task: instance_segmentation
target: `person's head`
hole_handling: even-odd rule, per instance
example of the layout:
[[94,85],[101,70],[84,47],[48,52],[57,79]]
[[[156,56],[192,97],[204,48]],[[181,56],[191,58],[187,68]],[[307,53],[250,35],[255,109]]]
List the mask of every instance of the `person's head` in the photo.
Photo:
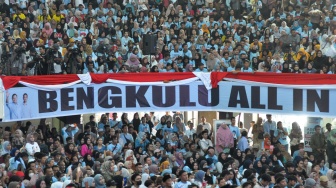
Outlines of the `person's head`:
[[163,186],[167,187],[171,187],[172,185],[172,179],[170,175],[169,174],[165,174],[162,179],[163,183]]
[[331,123],[327,123],[326,126],[326,128],[330,133],[331,129]]
[[12,97],[12,101],[13,103],[17,103],[17,94],[13,94]]
[[276,184],[281,188],[285,188],[287,186],[287,182],[284,176],[281,176],[276,179]]
[[271,176],[267,174],[264,174],[260,176],[260,183],[261,185],[266,187],[267,186],[268,186],[271,181]]
[[137,163],[136,165],[135,163],[136,172],[141,173],[142,173],[143,165],[141,163]]
[[321,126],[320,125],[316,125],[314,129],[315,129],[315,133],[318,134],[322,133],[321,132]]
[[272,115],[271,114],[267,114],[266,117],[269,122],[273,121],[272,120]]
[[179,177],[182,182],[184,182],[188,181],[188,173],[186,171],[182,170],[179,172]]
[[231,125],[234,126],[236,122],[235,117],[231,117]]
[[142,183],[141,179],[141,175],[137,173],[134,173],[131,177],[132,184],[135,186],[139,187]]

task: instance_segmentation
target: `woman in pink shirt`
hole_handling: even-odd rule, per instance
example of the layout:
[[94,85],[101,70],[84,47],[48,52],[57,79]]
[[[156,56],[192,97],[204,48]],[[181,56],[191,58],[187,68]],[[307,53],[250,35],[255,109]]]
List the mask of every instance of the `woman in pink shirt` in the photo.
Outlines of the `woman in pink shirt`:
[[85,156],[87,154],[92,155],[93,147],[93,146],[91,142],[90,138],[84,138],[84,142],[81,147],[81,156]]

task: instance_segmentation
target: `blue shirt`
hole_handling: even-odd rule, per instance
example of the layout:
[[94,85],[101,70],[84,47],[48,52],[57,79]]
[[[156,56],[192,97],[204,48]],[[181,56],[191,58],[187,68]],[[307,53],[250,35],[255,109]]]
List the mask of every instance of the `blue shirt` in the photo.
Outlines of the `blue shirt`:
[[120,144],[118,143],[115,145],[111,143],[111,145],[110,143],[107,147],[107,150],[112,151],[112,152],[115,156],[117,153],[120,153],[122,148]]
[[[276,129],[274,133],[274,135],[276,138],[279,134],[280,136],[278,140],[280,143],[280,144],[284,145],[288,145],[288,142],[286,134],[285,136],[284,133],[277,129]],[[285,132],[289,132],[287,130],[287,128],[283,127],[285,128],[283,128]]]
[[146,139],[142,144],[139,139],[136,139],[135,144],[135,148],[140,147],[145,151],[146,149],[147,144],[151,143]]
[[[233,136],[235,140],[240,138],[240,131],[238,127],[236,126],[234,126],[230,125],[229,127],[231,132],[233,133]],[[244,151],[246,150],[242,150],[240,151]]]
[[271,131],[275,131],[276,129],[276,125],[275,121],[270,122],[266,121],[263,125],[264,129],[264,132],[270,134]]
[[94,146],[93,148],[95,151],[102,152],[102,153],[106,150],[106,146],[104,145],[103,144],[102,148],[98,149],[98,146]]
[[238,145],[239,146],[237,146],[240,151],[245,151],[248,147],[249,149],[249,145],[246,137],[244,136],[239,140]]
[[139,130],[137,131],[142,132],[150,132],[150,128],[148,124],[144,124],[140,123],[139,128]]
[[121,122],[120,121],[110,120],[109,119],[109,124],[111,128],[119,128],[119,130],[122,126]]
[[17,103],[7,103],[7,106],[10,111],[10,119],[21,119],[21,105],[20,105]]

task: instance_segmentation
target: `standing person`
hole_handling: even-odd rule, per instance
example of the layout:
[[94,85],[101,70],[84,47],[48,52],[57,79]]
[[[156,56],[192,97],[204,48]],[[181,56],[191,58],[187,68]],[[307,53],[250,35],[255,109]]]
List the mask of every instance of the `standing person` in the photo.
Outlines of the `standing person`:
[[294,152],[298,150],[299,150],[299,146],[300,142],[303,138],[301,129],[297,122],[293,122],[292,125],[291,133],[289,134],[290,142],[291,155],[293,156]]
[[206,119],[203,115],[201,118],[201,123],[198,125],[202,125],[204,131],[204,129],[207,129],[209,131],[209,135],[213,134],[212,133],[212,131],[211,124],[207,122],[206,123]]
[[31,108],[28,104],[28,95],[29,94],[25,93],[23,95],[23,102],[21,106],[21,118],[31,118],[33,117]]
[[334,161],[336,161],[335,158],[336,160],[336,154],[335,150],[336,144],[336,129],[332,129],[328,137],[327,138],[327,154],[328,158],[329,168],[333,167],[331,166]]
[[238,142],[237,150],[238,149],[241,151],[245,151],[248,147],[249,149],[249,146],[247,138],[247,132],[245,131],[242,132],[242,136],[241,138]]
[[254,124],[252,128],[253,140],[253,145],[257,145],[261,146],[264,139],[264,129],[262,123],[262,119],[263,118],[259,117],[256,124]]
[[284,146],[286,151],[288,152],[288,139],[287,141],[288,133],[287,128],[283,127],[282,123],[280,120],[277,124],[277,129],[275,131],[274,135],[276,138],[280,143],[280,144]]
[[8,91],[6,93],[6,106],[8,107],[10,114],[10,119],[21,119],[21,107],[18,103],[17,96],[17,94],[13,94],[12,97],[12,101],[13,102],[9,103],[9,95],[10,95]]
[[271,141],[273,139],[275,130],[276,130],[276,122],[274,121],[272,121],[272,116],[271,114],[267,114],[266,117],[267,117],[267,121],[263,124],[264,132],[264,133],[268,133],[271,137]]
[[216,149],[217,153],[226,152],[224,153],[229,153],[231,148],[234,146],[234,138],[232,133],[228,127],[225,123],[222,123],[218,130],[217,129],[216,140]]
[[234,151],[237,146],[237,144],[240,138],[240,131],[238,127],[236,126],[236,122],[235,117],[231,117],[231,125],[229,125],[230,131],[232,132],[234,139],[234,147],[231,148],[231,152],[230,153],[232,154],[236,152]]
[[332,127],[331,123],[327,123],[326,126],[327,131],[324,133],[326,138],[328,138],[330,133],[331,133],[331,125]]
[[66,140],[69,136],[72,140],[74,144],[74,138],[75,134],[79,131],[79,128],[73,124],[70,124],[66,126],[62,128],[62,129],[61,133],[63,138],[63,142],[64,144],[68,142]]
[[321,127],[320,125],[316,125],[314,129],[315,129],[315,132],[311,137],[310,145],[312,149],[312,153],[314,154],[316,160],[317,159],[323,159],[325,158],[324,153],[326,146],[326,142],[325,135],[321,133]]

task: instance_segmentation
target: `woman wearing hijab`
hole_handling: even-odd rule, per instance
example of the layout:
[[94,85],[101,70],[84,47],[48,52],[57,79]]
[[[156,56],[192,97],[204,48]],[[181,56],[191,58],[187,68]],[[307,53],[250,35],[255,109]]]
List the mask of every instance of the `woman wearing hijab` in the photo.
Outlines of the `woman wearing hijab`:
[[129,157],[133,157],[133,162],[132,160],[133,164],[135,164],[137,163],[137,160],[135,156],[134,157],[134,153],[132,149],[131,151],[130,149],[126,151],[124,160],[127,161],[129,160]]
[[148,188],[145,186],[145,182],[150,179],[150,178],[149,174],[145,173],[144,172],[141,176],[141,180],[142,184],[138,187],[141,188]]
[[176,117],[175,120],[175,124],[173,126],[173,132],[182,133],[184,133],[186,131],[185,124],[182,122],[180,117]]
[[256,160],[253,165],[253,167],[259,175],[260,175],[262,167],[262,164],[260,160]]
[[203,187],[202,183],[203,183],[205,175],[205,172],[202,170],[200,170],[196,172],[195,175],[195,179],[194,184],[195,184],[199,187]]
[[160,170],[162,176],[166,170],[170,168],[170,164],[168,160],[165,161],[160,164]]
[[293,122],[292,124],[292,128],[290,134],[289,133],[290,143],[291,154],[293,157],[294,152],[298,150],[299,150],[299,146],[300,142],[303,138],[301,129],[297,122]]
[[55,31],[57,38],[61,39],[64,33],[64,29],[62,27],[61,23],[58,23],[56,27]]
[[90,154],[86,154],[84,157],[85,166],[90,166],[92,168],[94,164],[94,162],[91,155]]
[[105,180],[103,176],[100,174],[96,174],[98,175],[95,175],[94,179],[95,183],[95,187],[98,188],[106,188]]
[[185,161],[185,166],[184,164],[183,170],[189,173],[192,172],[193,164],[194,161],[192,157],[187,157]]
[[180,168],[183,168],[184,164],[183,154],[179,152],[175,152],[175,155],[176,161]]
[[50,24],[48,21],[46,24],[45,22],[44,29],[43,27],[42,32],[46,32],[48,36],[48,37],[53,33],[53,29],[52,29]]
[[229,128],[228,127],[225,123],[222,123],[220,127],[218,128],[216,136],[216,149],[218,153],[222,152],[229,153],[231,148],[234,146],[234,140],[233,135]]
[[127,61],[124,63],[130,67],[132,67],[139,68],[140,62],[136,55],[135,54],[131,54]]
[[34,140],[34,135],[32,134],[28,134],[27,137],[26,143],[25,147],[27,152],[29,156],[29,159],[34,159],[34,154],[41,151],[39,145]]
[[149,174],[151,177],[154,176],[158,175],[159,171],[158,167],[159,169],[158,165],[152,164],[153,165],[149,166]]
[[11,143],[9,141],[5,141],[4,143],[3,141],[2,148],[1,156],[2,156],[6,154],[10,154],[12,147],[11,148]]
[[100,171],[101,169],[101,176],[102,174],[105,180],[106,181],[107,181],[111,180],[114,176],[115,175],[114,172],[114,162],[110,161],[105,161],[102,165]]
[[140,117],[139,119],[139,114],[137,113],[135,113],[133,117],[132,123],[134,127],[134,130],[139,130],[139,126],[141,122]]

